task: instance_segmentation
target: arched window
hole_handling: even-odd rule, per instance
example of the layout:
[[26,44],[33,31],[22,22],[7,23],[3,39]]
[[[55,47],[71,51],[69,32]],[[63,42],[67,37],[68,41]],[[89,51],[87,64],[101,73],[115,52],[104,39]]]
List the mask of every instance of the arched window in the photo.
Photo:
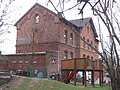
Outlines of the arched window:
[[73,52],[70,52],[70,57],[72,60],[73,56]]
[[[89,39],[87,39],[87,43],[89,43]],[[89,49],[89,44],[88,46],[88,51]]]
[[67,53],[68,55],[67,51],[64,51],[64,59],[67,59]]
[[[91,40],[91,46],[93,46],[93,42]],[[91,52],[93,50],[91,47]]]
[[88,59],[91,59],[89,58],[91,57],[87,56]]
[[85,42],[85,37],[83,37],[83,41],[84,39],[83,44],[84,49],[85,48],[85,44],[84,40]]
[[64,42],[67,43],[67,31],[65,29],[64,34]]
[[39,14],[35,14],[34,22],[37,23],[39,23],[40,18]]
[[73,45],[73,34],[71,32],[70,37],[70,44]]
[[93,60],[93,57],[91,55],[91,60]]

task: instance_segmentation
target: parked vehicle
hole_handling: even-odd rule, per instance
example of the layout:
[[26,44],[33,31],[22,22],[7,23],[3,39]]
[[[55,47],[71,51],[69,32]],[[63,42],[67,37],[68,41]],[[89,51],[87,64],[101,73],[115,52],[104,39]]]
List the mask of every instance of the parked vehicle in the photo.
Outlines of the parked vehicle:
[[59,76],[59,73],[58,72],[54,72],[50,74],[49,77],[53,80],[57,80]]

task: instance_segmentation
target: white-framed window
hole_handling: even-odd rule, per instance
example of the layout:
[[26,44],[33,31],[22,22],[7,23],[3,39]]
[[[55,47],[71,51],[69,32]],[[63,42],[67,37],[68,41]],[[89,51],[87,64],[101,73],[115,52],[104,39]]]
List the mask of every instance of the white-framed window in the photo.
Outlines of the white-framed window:
[[35,14],[34,22],[37,23],[39,23],[40,19],[40,15],[39,14]]

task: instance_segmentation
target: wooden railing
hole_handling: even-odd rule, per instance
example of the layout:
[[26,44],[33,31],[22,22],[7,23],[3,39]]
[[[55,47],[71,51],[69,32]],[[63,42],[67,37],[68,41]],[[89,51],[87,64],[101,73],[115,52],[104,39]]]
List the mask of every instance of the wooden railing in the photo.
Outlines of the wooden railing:
[[69,69],[70,70],[74,69],[83,70],[83,69],[90,70],[94,70],[92,69],[97,70],[103,69],[101,68],[101,64],[100,60],[93,60],[85,58],[74,58],[72,59],[62,60],[61,63],[61,69],[64,70]]

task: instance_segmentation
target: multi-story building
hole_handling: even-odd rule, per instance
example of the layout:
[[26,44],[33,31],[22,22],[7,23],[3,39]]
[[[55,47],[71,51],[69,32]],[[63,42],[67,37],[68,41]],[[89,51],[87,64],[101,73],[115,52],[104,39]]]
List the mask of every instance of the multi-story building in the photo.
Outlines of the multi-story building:
[[[44,67],[48,75],[53,72],[60,72],[61,66],[61,60],[73,58],[80,58],[85,57],[93,59],[98,59],[98,56],[96,52],[88,45],[81,39],[81,37],[90,44],[97,49],[98,49],[98,43],[96,30],[93,23],[92,18],[86,18],[74,20],[71,20],[69,21],[64,18],[60,15],[53,12],[37,3],[31,8],[30,10],[17,21],[15,25],[17,30],[16,50],[16,54],[12,55],[7,55],[8,57],[9,66],[8,64],[9,69],[15,70],[19,70],[20,69],[23,71],[27,70],[29,68],[25,68],[32,63],[33,66],[39,68],[40,68]],[[32,62],[29,61],[32,60]]]

